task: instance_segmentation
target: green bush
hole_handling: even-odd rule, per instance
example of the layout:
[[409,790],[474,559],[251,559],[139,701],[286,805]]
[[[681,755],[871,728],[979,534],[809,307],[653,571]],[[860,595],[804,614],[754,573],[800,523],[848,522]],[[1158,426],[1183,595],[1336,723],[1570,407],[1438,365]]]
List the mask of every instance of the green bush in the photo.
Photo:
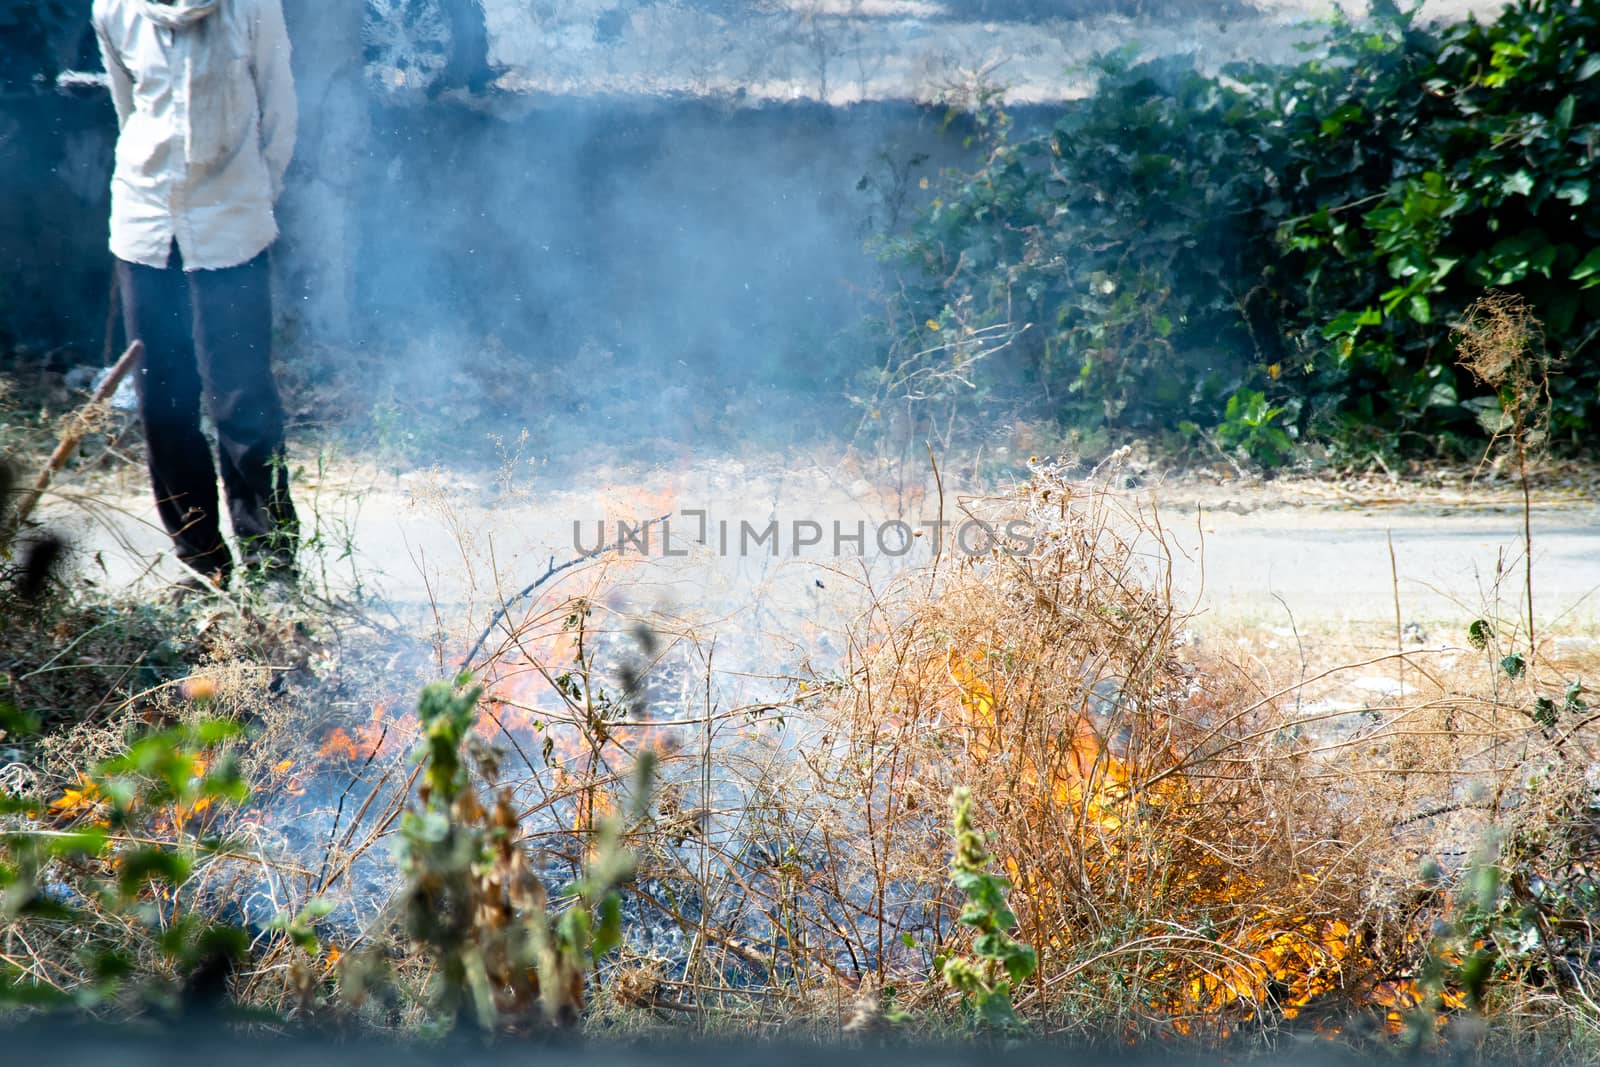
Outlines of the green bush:
[[[1375,187],[1366,179],[1340,197],[1323,194],[1277,236],[1299,285],[1289,326],[1296,350],[1295,375],[1286,383],[1381,431],[1483,435],[1500,411],[1496,397],[1471,397],[1472,382],[1456,368],[1449,330],[1488,287],[1524,295],[1545,325],[1551,356],[1565,357],[1567,373],[1553,384],[1553,426],[1569,445],[1600,418],[1600,373],[1587,358],[1600,312],[1600,203],[1591,200],[1591,176],[1600,134],[1600,59],[1588,55],[1600,40],[1600,4],[1524,0],[1490,24],[1462,23],[1435,37],[1411,32],[1406,16],[1389,15],[1394,34],[1368,46],[1374,66],[1389,65],[1366,93],[1329,92],[1319,119],[1304,113],[1285,126],[1286,143],[1310,145],[1318,133],[1343,139],[1347,129],[1393,177]],[[1341,212],[1334,208],[1367,197],[1373,199]]]
[[1049,130],[1020,137],[1000,111],[989,121],[989,153],[976,173],[959,176],[891,252],[907,267],[908,344],[927,349],[934,335],[1029,326],[980,382],[1074,426],[1164,432],[1185,420],[1211,427],[1237,422],[1228,401],[1258,392],[1300,431],[1419,451],[1475,448],[1497,403],[1456,367],[1450,327],[1488,287],[1527,297],[1566,371],[1553,386],[1553,429],[1571,447],[1600,417],[1600,368],[1587,358],[1600,322],[1600,208],[1590,195],[1600,139],[1600,10],[1597,0],[1524,0],[1489,24],[1469,21],[1438,30],[1418,28],[1411,15],[1381,4],[1367,24],[1337,18],[1316,55],[1295,66],[1240,65],[1207,77],[1182,59],[1134,63],[1122,55],[1101,59],[1097,93],[1065,109]]

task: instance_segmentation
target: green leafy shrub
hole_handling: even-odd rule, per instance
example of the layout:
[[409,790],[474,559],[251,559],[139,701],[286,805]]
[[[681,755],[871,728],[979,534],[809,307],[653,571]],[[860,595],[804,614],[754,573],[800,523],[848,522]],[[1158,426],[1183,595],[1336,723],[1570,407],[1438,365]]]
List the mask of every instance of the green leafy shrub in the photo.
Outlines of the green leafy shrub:
[[[192,724],[147,733],[133,740],[123,754],[101,762],[58,798],[0,798],[0,817],[28,820],[0,834],[0,923],[16,928],[36,951],[62,950],[78,970],[74,980],[22,966],[10,958],[0,963],[0,1008],[41,1007],[179,1014],[218,1007],[227,1000],[227,976],[249,949],[246,930],[186,907],[180,891],[202,859],[229,854],[233,846],[215,832],[217,812],[242,802],[249,793],[227,746],[242,730],[232,721],[204,718]],[[13,707],[4,716],[8,729],[20,734],[31,724]],[[76,945],[76,952],[64,952],[62,941]]]
[[956,847],[952,863],[952,881],[967,899],[958,921],[974,930],[973,952],[976,958],[958,956],[944,960],[940,973],[947,984],[965,996],[976,1020],[983,1026],[1002,1031],[1017,1031],[1024,1028],[1012,1005],[1013,988],[1034,974],[1039,963],[1036,952],[1010,935],[1018,920],[1006,903],[1011,887],[1009,880],[989,870],[993,860],[972,821],[970,793],[960,788],[951,795],[952,829]]
[[1565,355],[1570,373],[1552,382],[1552,427],[1576,445],[1579,431],[1600,421],[1600,374],[1584,356],[1600,331],[1600,203],[1591,198],[1594,151],[1600,137],[1600,61],[1590,55],[1600,34],[1600,8],[1592,3],[1522,0],[1490,24],[1470,20],[1433,35],[1415,31],[1408,16],[1389,12],[1381,40],[1360,41],[1342,34],[1339,52],[1354,69],[1372,69],[1361,92],[1352,91],[1341,68],[1321,75],[1322,104],[1286,116],[1284,149],[1311,145],[1318,136],[1352,141],[1377,169],[1340,191],[1338,174],[1316,173],[1304,212],[1279,232],[1288,270],[1306,278],[1287,323],[1296,351],[1289,383],[1381,431],[1452,432],[1476,438],[1494,434],[1481,416],[1498,412],[1498,400],[1456,367],[1450,329],[1490,286],[1523,297],[1547,331],[1547,355]]
[[1244,280],[1266,270],[1265,246],[1239,238],[1271,227],[1260,215],[1268,176],[1251,149],[1260,117],[1245,95],[1171,61],[1133,66],[1117,55],[1102,61],[1100,91],[1090,104],[1070,109],[1048,133],[1013,141],[1007,119],[992,124],[992,151],[979,171],[958,181],[894,251],[918,271],[906,291],[917,324],[974,333],[1004,322],[1032,324],[1000,362],[991,361],[987,370],[1015,393],[1032,394],[1046,410],[1076,424],[1133,427],[1169,426],[1197,409],[1219,413],[1225,398],[1245,383],[1252,331],[1240,309],[1255,300]]
[[[112,1016],[181,1016],[203,1009],[284,1021],[280,1011],[242,988],[270,969],[285,977],[297,996],[299,1020],[325,1022],[359,1011],[367,1001],[417,1001],[421,1025],[436,1033],[463,1025],[486,1031],[534,1032],[578,1023],[597,962],[623,939],[620,885],[634,875],[620,816],[597,820],[578,879],[551,892],[531,867],[511,792],[496,788],[501,753],[472,736],[479,690],[463,679],[426,687],[417,706],[422,729],[415,801],[399,822],[396,852],[404,882],[392,905],[337,968],[317,927],[334,906],[316,897],[254,932],[223,917],[225,909],[195,889],[194,877],[206,862],[252,855],[227,839],[227,812],[250,796],[231,750],[244,731],[234,721],[210,718],[134,737],[121,754],[102,761],[56,798],[0,796],[0,932],[16,933],[34,957],[0,956],[0,1010],[66,1009]],[[0,735],[20,735],[38,726],[0,691]],[[655,758],[648,753],[637,759],[633,817],[643,819]],[[190,692],[203,711],[212,698],[205,684]],[[427,974],[414,997],[408,975]]]
[[[515,799],[508,788],[495,791],[500,753],[470,736],[481,691],[462,678],[455,683],[436,683],[424,690],[418,706],[424,736],[417,755],[423,766],[419,802],[401,821],[398,857],[407,882],[397,904],[407,935],[439,967],[431,998],[438,1024],[450,1026],[457,1018],[484,1030],[527,1030],[576,1024],[585,1008],[587,979],[598,959],[622,943],[620,885],[633,877],[633,858],[621,846],[622,822],[617,818],[601,819],[581,877],[554,900],[534,870],[521,843]],[[648,753],[638,760],[636,795],[643,811],[654,763]],[[492,795],[481,796],[464,756],[469,751]]]
[[1600,364],[1585,358],[1600,330],[1600,202],[1591,196],[1595,153],[1600,145],[1600,7],[1591,2],[1522,0],[1493,20],[1425,30],[1391,4],[1379,4],[1363,25],[1338,17],[1316,55],[1295,66],[1237,65],[1212,78],[1179,59],[1132,63],[1121,54],[1101,60],[1097,93],[1066,108],[1050,129],[1020,136],[1001,111],[988,125],[989,153],[974,173],[957,177],[892,252],[908,269],[904,314],[917,343],[932,340],[926,331],[1030,327],[978,383],[1074,425],[1161,432],[1186,419],[1208,427],[1236,423],[1228,398],[1259,393],[1306,429],[1380,448],[1402,439],[1412,451],[1436,451],[1486,436],[1481,416],[1499,405],[1457,366],[1449,328],[1491,285],[1523,297],[1546,327],[1548,352],[1566,356],[1566,373],[1552,381],[1552,430],[1573,446],[1600,417]]
[[1255,461],[1268,468],[1279,466],[1289,459],[1293,449],[1293,440],[1277,420],[1287,411],[1284,407],[1270,405],[1261,391],[1245,389],[1230,397],[1225,408],[1223,421],[1217,429],[1217,437],[1224,446],[1241,450]]

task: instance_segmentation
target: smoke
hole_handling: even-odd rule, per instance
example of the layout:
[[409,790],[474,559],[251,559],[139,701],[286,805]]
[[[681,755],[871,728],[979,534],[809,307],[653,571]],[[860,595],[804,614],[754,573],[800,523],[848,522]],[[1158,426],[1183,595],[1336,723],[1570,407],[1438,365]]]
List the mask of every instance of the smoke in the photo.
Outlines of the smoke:
[[[369,5],[368,22],[292,0],[307,48],[301,95],[338,106],[304,108],[310,125],[280,257],[294,265],[329,256],[327,270],[295,271],[292,306],[309,341],[337,339],[355,362],[330,374],[359,380],[363,404],[393,404],[398,420],[485,453],[488,434],[532,430],[537,451],[558,455],[624,440],[714,446],[840,436],[860,423],[844,396],[875,370],[890,274],[869,244],[937,196],[939,171],[971,168],[983,146],[949,127],[946,101],[972,102],[989,87],[1003,88],[1017,131],[1053,118],[1062,101],[1088,92],[1087,58],[1138,40],[1147,53],[1197,53],[1208,66],[1287,45],[1299,35],[1277,19],[1256,35],[1236,33],[1235,21],[1256,16],[1235,0],[1053,3],[1012,0],[593,0],[546,6],[488,0],[473,19],[459,0],[405,26],[370,26],[374,10],[393,18],[408,5]],[[338,49],[366,51],[366,67],[336,64]],[[351,86],[365,92],[370,106],[354,114]]]
[[[879,106],[841,115],[815,103],[733,109],[698,100],[591,101],[555,98],[520,116],[486,113],[455,103],[420,112],[393,108],[379,113],[370,195],[362,199],[360,299],[371,336],[402,381],[442,383],[517,374],[513,401],[556,404],[592,433],[688,439],[709,420],[731,419],[756,432],[777,403],[817,428],[839,430],[852,415],[843,402],[845,380],[863,365],[860,327],[883,276],[865,241],[873,194],[857,188],[892,144],[908,154],[937,139],[934,119],[909,105]],[[519,412],[496,408],[490,388],[484,415],[511,419]],[[515,357],[495,361],[486,339]]]

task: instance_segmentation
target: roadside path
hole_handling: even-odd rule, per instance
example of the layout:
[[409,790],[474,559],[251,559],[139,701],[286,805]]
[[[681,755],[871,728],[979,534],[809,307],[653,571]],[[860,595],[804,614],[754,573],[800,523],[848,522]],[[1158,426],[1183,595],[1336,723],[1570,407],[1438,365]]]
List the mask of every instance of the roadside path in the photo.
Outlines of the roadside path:
[[[858,612],[866,581],[879,585],[925,550],[895,560],[873,550],[871,530],[898,515],[916,523],[934,517],[937,501],[920,488],[910,498],[835,467],[765,458],[754,461],[707,460],[668,470],[597,470],[587,488],[506,487],[447,471],[388,476],[353,467],[302,480],[295,489],[308,534],[318,540],[306,566],[336,590],[348,590],[358,575],[366,588],[401,606],[495,604],[497,585],[516,590],[545,569],[599,543],[601,522],[610,541],[617,523],[693,509],[706,511],[713,532],[724,519],[730,524],[729,548],[694,545],[690,519],[676,519],[673,541],[687,555],[665,557],[658,537],[648,558],[626,560],[617,569],[639,605],[732,620],[756,609],[820,624]],[[1320,625],[1393,623],[1396,578],[1404,623],[1461,625],[1492,611],[1497,595],[1505,617],[1517,616],[1522,603],[1522,513],[1503,499],[1485,495],[1487,506],[1439,503],[1366,505],[1312,500],[1278,489],[1255,491],[1190,486],[1139,490],[1156,498],[1175,553],[1175,581],[1201,626],[1228,625]],[[72,532],[82,567],[104,584],[153,590],[176,574],[136,471],[94,488],[92,521],[82,507],[56,499],[43,514]],[[1536,504],[1533,522],[1536,608],[1550,631],[1600,636],[1600,506],[1581,498]],[[775,519],[785,533],[778,559],[761,544],[739,547],[740,523],[759,531]],[[793,559],[788,534],[796,520],[819,523],[825,543]],[[827,542],[835,525],[848,533],[867,523],[869,558],[858,558],[849,543],[836,559]]]

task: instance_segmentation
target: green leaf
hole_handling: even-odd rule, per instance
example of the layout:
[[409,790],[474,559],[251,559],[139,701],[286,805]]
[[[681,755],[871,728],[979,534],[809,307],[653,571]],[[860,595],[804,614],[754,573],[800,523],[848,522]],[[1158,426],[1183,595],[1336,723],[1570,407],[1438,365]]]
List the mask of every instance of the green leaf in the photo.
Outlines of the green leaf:
[[58,857],[81,856],[96,857],[102,854],[109,845],[109,837],[105,830],[98,827],[87,827],[62,834],[48,840],[50,854]]
[[1529,252],[1528,263],[1530,270],[1536,271],[1549,277],[1558,254],[1558,247],[1552,244],[1545,244]]
[[212,718],[205,720],[189,729],[188,738],[192,743],[204,747],[211,747],[223,741],[241,736],[244,732],[243,725],[233,720]]
[[1346,311],[1339,314],[1322,328],[1321,335],[1325,340],[1332,340],[1343,335],[1355,334],[1361,327],[1382,325],[1382,314],[1375,308],[1369,307],[1359,311]]
[[1564,134],[1570,127],[1572,123],[1576,101],[1574,95],[1569,93],[1557,106],[1554,113],[1554,122],[1559,132]]
[[36,980],[12,979],[7,976],[0,976],[0,1004],[31,1008],[48,1008],[65,1007],[72,1003],[71,995]]
[[335,902],[323,897],[316,897],[306,903],[300,913],[300,920],[309,922],[325,917],[333,912],[336,908]]
[[1507,195],[1519,195],[1528,196],[1534,189],[1534,178],[1526,169],[1519,169],[1504,179],[1501,186],[1502,192]]
[[180,961],[185,969],[193,969],[221,959],[242,960],[249,954],[250,936],[242,927],[220,924],[208,926],[202,930],[180,957]]
[[1454,407],[1459,403],[1459,398],[1454,384],[1447,380],[1434,383],[1429,390],[1422,404],[1423,410]]
[[1495,958],[1493,951],[1485,949],[1476,952],[1463,961],[1457,969],[1460,983],[1466,992],[1469,1006],[1474,1011],[1483,1012],[1483,1003],[1488,982],[1493,974]]
[[1014,943],[1014,950],[1008,953],[1004,960],[1004,966],[1013,984],[1019,984],[1036,972],[1038,964],[1037,955],[1032,948]]
[[163,848],[149,847],[132,850],[120,856],[119,885],[124,897],[133,897],[151,880],[163,881],[175,887],[186,880],[192,869],[192,864],[188,857]]
[[1581,294],[1568,287],[1563,286],[1554,293],[1547,302],[1544,317],[1546,326],[1557,336],[1565,336],[1571,328],[1581,308]]
[[1524,658],[1518,653],[1511,653],[1501,659],[1500,666],[1509,678],[1518,680],[1525,672],[1526,666]]
[[1584,258],[1572,271],[1569,276],[1570,280],[1579,281],[1589,278],[1600,273],[1600,247],[1595,247]]
[[0,736],[8,736],[14,739],[32,736],[39,732],[41,725],[38,716],[23,711],[13,704],[7,701],[0,700]]
[[607,954],[622,943],[622,920],[620,896],[614,892],[607,895],[600,907],[600,922],[595,931],[592,947],[592,955],[597,958]]
[[1481,651],[1486,649],[1492,636],[1492,627],[1485,619],[1478,619],[1471,623],[1468,630],[1468,639],[1473,648]]
[[1023,1029],[1021,1021],[1017,1016],[1011,1003],[1009,988],[1003,985],[994,991],[981,994],[975,999],[980,1021],[994,1029],[1004,1031],[1014,1031]]
[[1565,201],[1576,207],[1586,204],[1590,196],[1591,184],[1588,178],[1570,180],[1563,182],[1558,186],[1555,194],[1557,198]]
[[571,906],[563,913],[557,925],[557,933],[562,943],[574,952],[584,953],[593,946],[593,925],[589,910],[580,906]]

